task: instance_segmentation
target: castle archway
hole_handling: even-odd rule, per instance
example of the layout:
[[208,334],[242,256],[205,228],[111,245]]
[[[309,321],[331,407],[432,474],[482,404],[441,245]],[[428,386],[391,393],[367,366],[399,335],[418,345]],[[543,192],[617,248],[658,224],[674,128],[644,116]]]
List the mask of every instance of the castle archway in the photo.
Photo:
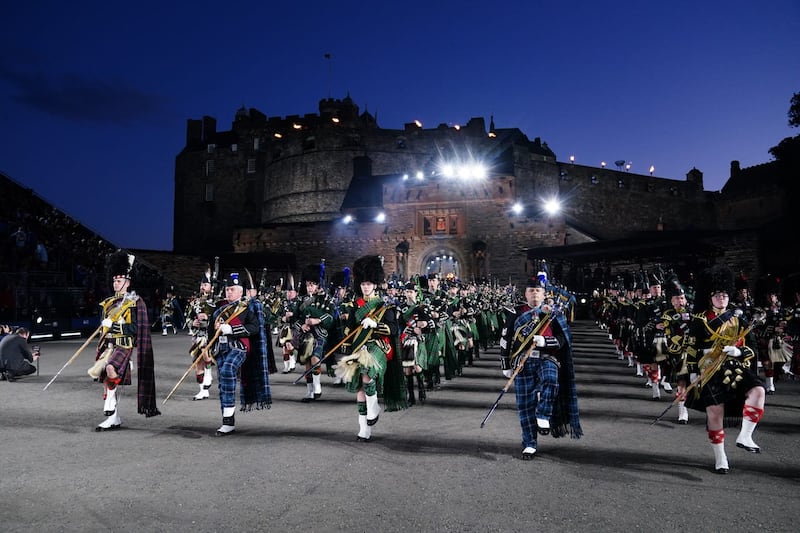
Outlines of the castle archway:
[[427,249],[422,256],[419,265],[418,272],[426,276],[435,273],[439,274],[441,278],[449,277],[450,274],[456,278],[461,279],[469,274],[469,268],[461,253],[447,245],[434,245]]

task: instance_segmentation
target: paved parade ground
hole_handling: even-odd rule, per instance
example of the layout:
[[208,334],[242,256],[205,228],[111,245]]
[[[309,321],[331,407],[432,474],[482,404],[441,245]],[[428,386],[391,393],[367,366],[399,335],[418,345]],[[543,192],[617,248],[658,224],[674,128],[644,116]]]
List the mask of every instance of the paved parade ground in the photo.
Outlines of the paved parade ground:
[[308,404],[300,402],[307,387],[291,383],[300,373],[270,375],[273,403],[271,410],[236,414],[237,434],[223,438],[213,436],[221,421],[216,380],[209,400],[192,402],[197,386],[191,377],[164,406],[161,402],[189,365],[187,335],[153,336],[160,416],[148,419],[135,413],[135,388],[123,388],[120,406],[123,429],[99,434],[93,429],[103,418],[100,386],[85,375],[94,357],[90,347],[45,391],[41,390],[84,341],[80,339],[43,342],[40,375],[0,384],[0,502],[0,531],[299,531],[452,532],[519,531],[796,531],[794,512],[800,503],[800,381],[778,381],[776,394],[767,397],[765,415],[753,437],[764,452],[753,455],[733,446],[739,428],[728,428],[726,445],[731,471],[727,476],[715,475],[702,413],[692,412],[689,426],[676,425],[677,407],[655,425],[650,424],[673,397],[669,394],[654,402],[642,379],[617,358],[606,335],[589,321],[574,324],[576,375],[584,437],[580,440],[541,438],[534,461],[521,461],[520,430],[511,389],[484,428],[479,425],[505,382],[492,348],[459,376],[429,394],[427,402],[400,412],[382,413],[369,444],[355,441],[358,428],[355,398],[324,375],[322,399]]

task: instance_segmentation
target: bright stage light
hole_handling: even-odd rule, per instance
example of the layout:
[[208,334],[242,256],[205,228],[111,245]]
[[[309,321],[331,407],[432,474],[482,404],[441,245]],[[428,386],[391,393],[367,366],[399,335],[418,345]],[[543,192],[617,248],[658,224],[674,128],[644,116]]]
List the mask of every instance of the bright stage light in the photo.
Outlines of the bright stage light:
[[547,200],[544,205],[544,211],[551,215],[555,214],[560,211],[561,207],[560,203],[557,199],[553,198],[554,199]]

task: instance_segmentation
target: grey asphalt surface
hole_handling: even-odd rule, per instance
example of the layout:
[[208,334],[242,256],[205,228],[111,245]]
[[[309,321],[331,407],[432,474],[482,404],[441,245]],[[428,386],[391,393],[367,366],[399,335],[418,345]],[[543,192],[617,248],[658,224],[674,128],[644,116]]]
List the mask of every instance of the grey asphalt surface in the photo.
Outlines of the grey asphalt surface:
[[[669,394],[654,402],[643,381],[615,357],[608,337],[588,320],[573,325],[580,410],[585,435],[581,440],[541,438],[536,459],[522,462],[519,428],[512,389],[483,429],[480,424],[504,383],[493,348],[459,377],[447,382],[424,403],[401,412],[383,413],[373,432],[373,443],[358,443],[355,398],[323,375],[323,398],[311,404],[300,403],[306,386],[290,384],[299,374],[271,375],[273,407],[269,410],[237,414],[237,434],[223,439],[213,435],[221,420],[215,381],[210,400],[192,402],[197,385],[187,381],[162,408],[162,416],[147,419],[135,413],[135,389],[123,389],[120,406],[123,429],[97,434],[93,428],[103,419],[100,387],[85,374],[94,358],[89,348],[44,392],[43,388],[84,339],[42,342],[41,373],[13,383],[0,382],[0,531],[293,531],[314,532],[341,531],[483,532],[492,531],[797,531],[793,515],[800,501],[800,381],[777,383],[777,394],[768,396],[765,416],[754,436],[764,453],[750,454],[733,446],[738,428],[729,429],[726,445],[731,469],[729,476],[716,475],[701,413],[692,412],[689,426],[675,425],[676,407],[657,425],[650,424],[672,399]],[[163,336],[153,336],[159,404],[190,364],[186,334]]]

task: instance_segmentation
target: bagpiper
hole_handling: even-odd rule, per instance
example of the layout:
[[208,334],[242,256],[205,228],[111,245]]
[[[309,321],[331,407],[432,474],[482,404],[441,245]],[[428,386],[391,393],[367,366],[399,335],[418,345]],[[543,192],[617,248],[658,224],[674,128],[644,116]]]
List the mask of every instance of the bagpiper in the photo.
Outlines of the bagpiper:
[[244,287],[238,272],[233,272],[226,278],[225,289],[225,299],[219,302],[208,327],[210,339],[203,355],[209,360],[214,359],[217,365],[222,416],[222,424],[216,431],[216,436],[227,436],[235,433],[235,414],[236,402],[235,393],[237,378],[241,378],[240,395],[241,410],[246,412],[252,409],[268,409],[271,405],[271,397],[268,378],[268,365],[265,353],[261,352],[259,343],[252,340],[263,338],[263,326],[258,316],[249,307],[244,295]]
[[132,357],[135,348],[137,353],[137,412],[148,417],[160,415],[155,400],[154,362],[149,320],[145,303],[135,292],[129,291],[131,284],[131,271],[136,257],[119,250],[110,257],[109,268],[111,274],[114,294],[100,303],[103,312],[102,335],[97,348],[95,364],[88,371],[90,376],[103,384],[104,414],[107,418],[96,427],[96,431],[106,431],[119,429],[122,423],[119,413],[120,394],[119,385],[131,385]]
[[686,407],[705,412],[707,416],[706,428],[715,459],[715,471],[720,474],[728,474],[729,466],[724,446],[725,436],[722,421],[726,418],[742,418],[741,428],[735,446],[751,453],[760,453],[760,448],[753,440],[752,435],[764,412],[765,391],[763,382],[756,373],[751,329],[739,310],[729,307],[729,295],[733,293],[733,275],[728,267],[719,265],[704,271],[697,293],[696,306],[701,309],[693,317],[686,349],[689,376],[686,397]]
[[[199,292],[190,302],[188,313],[191,326],[190,334],[193,338],[189,352],[193,360],[197,358],[208,341],[208,328],[210,319],[216,309],[213,285],[215,277],[209,265],[199,280]],[[197,401],[209,398],[209,390],[213,381],[212,362],[201,360],[195,366],[196,380],[201,390],[192,398]]]
[[306,394],[301,401],[308,402],[319,399],[322,395],[321,382],[321,368],[318,364],[323,356],[330,330],[334,324],[333,312],[331,302],[322,285],[324,271],[321,266],[311,265],[302,270],[302,281],[305,287],[305,296],[297,306],[292,318],[292,347],[297,350],[299,362],[304,365],[307,372],[306,378],[307,390]]

